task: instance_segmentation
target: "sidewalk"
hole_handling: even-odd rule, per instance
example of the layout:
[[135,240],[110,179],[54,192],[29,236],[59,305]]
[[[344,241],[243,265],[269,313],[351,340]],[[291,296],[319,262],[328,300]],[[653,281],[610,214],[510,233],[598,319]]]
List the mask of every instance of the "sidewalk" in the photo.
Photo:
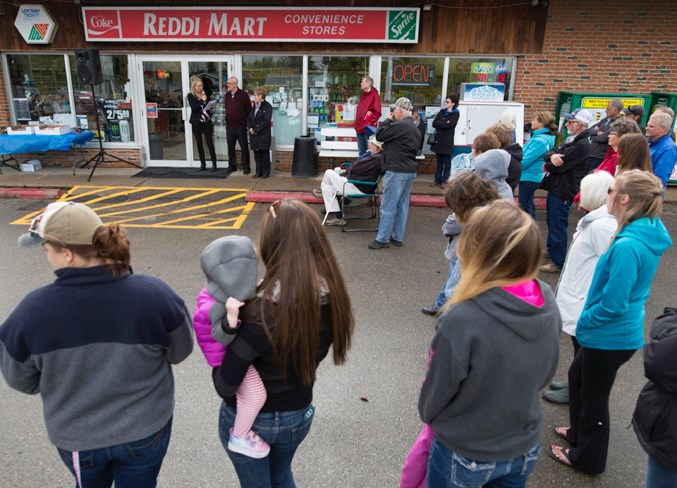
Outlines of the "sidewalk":
[[[257,202],[272,202],[286,196],[294,196],[308,203],[323,203],[309,192],[313,189],[320,187],[322,172],[316,178],[300,178],[292,177],[290,172],[277,171],[268,179],[254,179],[238,171],[226,179],[222,178],[173,179],[169,178],[132,178],[139,170],[135,168],[109,168],[104,166],[98,167],[90,182],[86,182],[91,170],[77,168],[73,176],[71,167],[47,167],[35,173],[25,173],[3,166],[0,178],[0,198],[58,198],[63,192],[76,185],[85,186],[170,187],[217,188],[240,188],[248,190],[247,200]],[[430,186],[434,178],[433,174],[421,174],[416,177],[412,189],[411,206],[444,207],[444,193],[442,189]],[[669,187],[666,193],[665,202],[677,202],[677,187]],[[536,195],[537,206],[543,209],[545,192],[538,191]]]

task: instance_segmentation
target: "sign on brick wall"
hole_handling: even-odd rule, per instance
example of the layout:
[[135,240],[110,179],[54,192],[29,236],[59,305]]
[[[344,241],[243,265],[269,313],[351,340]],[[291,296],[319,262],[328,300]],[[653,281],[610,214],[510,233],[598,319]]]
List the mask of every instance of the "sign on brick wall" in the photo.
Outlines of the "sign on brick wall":
[[260,8],[240,7],[82,7],[86,41],[166,42],[170,41],[199,42],[268,42],[273,41],[308,42],[417,43],[421,11],[417,8],[364,8],[266,7]]

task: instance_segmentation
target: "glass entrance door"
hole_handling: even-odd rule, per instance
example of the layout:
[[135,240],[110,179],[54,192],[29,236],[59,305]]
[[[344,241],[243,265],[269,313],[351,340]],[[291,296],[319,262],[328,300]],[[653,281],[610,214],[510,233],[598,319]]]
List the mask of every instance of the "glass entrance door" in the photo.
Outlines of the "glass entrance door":
[[156,61],[141,61],[144,89],[144,98],[146,125],[146,134],[147,161],[149,166],[189,166],[186,143],[186,126],[187,122],[184,115],[184,103],[185,99],[182,61],[158,60]]
[[[224,162],[218,167],[226,167],[225,162],[228,158],[226,136],[226,128],[224,95],[228,90],[226,82],[230,75],[229,68],[233,65],[226,60],[188,60],[188,66],[189,76],[197,75],[202,79],[205,91],[208,96],[216,102],[210,112],[211,116],[211,120],[214,127],[214,142],[216,153],[217,161]],[[192,136],[192,149],[193,159],[198,159],[194,164],[199,165],[199,160],[195,138]],[[207,148],[205,144],[205,151],[208,164],[210,156]],[[186,110],[190,111],[190,107]]]
[[[219,167],[225,167],[227,159],[227,150],[225,124],[224,94],[227,90],[226,85],[227,78],[232,75],[232,56],[211,57],[197,56],[177,60],[177,56],[141,56],[138,64],[139,70],[138,79],[143,80],[143,96],[145,125],[144,138],[147,166],[199,167],[200,163],[190,123],[190,109],[186,97],[190,92],[189,79],[193,74],[202,78],[205,90],[216,103],[210,111],[214,128],[214,140]],[[208,149],[203,141],[208,162],[210,158]]]

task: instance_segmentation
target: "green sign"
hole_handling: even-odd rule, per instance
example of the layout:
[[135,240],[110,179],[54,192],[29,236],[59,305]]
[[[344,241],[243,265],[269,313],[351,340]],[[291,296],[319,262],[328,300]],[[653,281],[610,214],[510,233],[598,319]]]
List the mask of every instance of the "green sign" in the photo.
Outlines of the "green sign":
[[419,11],[408,9],[406,10],[390,10],[388,13],[388,19],[387,40],[404,42],[409,41],[417,42],[418,26],[419,22],[418,21]]

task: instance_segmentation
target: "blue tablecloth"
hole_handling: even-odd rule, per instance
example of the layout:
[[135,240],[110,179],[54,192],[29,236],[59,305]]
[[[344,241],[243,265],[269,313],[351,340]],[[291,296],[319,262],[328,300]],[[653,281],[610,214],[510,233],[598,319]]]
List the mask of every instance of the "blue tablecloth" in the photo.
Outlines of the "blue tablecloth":
[[0,154],[11,154],[35,152],[58,151],[69,151],[73,144],[83,144],[90,141],[94,138],[94,133],[90,131],[79,133],[73,132],[61,135],[10,135],[6,134],[0,135]]

